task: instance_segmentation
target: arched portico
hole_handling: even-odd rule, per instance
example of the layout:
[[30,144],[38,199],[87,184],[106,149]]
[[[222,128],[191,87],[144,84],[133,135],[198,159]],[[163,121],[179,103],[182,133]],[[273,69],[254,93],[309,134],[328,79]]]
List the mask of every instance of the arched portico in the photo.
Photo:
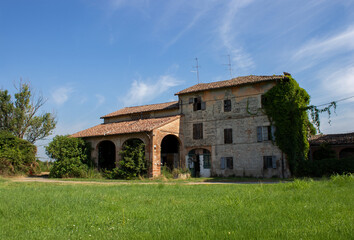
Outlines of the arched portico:
[[101,141],[98,145],[98,165],[99,169],[106,169],[110,170],[116,167],[116,148],[115,144],[111,141],[107,140],[103,140],[105,141]]
[[339,157],[340,159],[345,158],[354,157],[354,148],[345,148],[341,150],[339,154]]
[[180,156],[180,141],[178,137],[174,135],[170,134],[165,136],[162,140],[160,145],[161,147],[161,166],[167,166],[170,170],[174,170],[172,169],[180,167],[180,160],[179,162]]

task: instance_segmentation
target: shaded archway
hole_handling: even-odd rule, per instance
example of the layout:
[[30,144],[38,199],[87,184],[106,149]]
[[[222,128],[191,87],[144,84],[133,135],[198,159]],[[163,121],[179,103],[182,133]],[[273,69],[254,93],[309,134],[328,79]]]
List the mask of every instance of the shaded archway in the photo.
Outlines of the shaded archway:
[[173,168],[177,168],[180,166],[179,161],[179,155],[180,143],[178,138],[174,135],[167,135],[162,139],[161,144],[161,165],[163,166],[167,166],[171,171]]
[[354,148],[346,148],[342,150],[341,150],[339,154],[339,157],[340,159],[345,158],[354,157]]
[[192,177],[209,177],[210,175],[211,161],[211,154],[209,150],[200,148],[199,149],[195,149],[191,150],[188,154],[188,160],[187,165],[189,169],[191,172]]
[[100,142],[98,146],[98,167],[101,169],[106,169],[110,170],[116,167],[116,154],[115,145],[113,142],[106,140],[101,142]]

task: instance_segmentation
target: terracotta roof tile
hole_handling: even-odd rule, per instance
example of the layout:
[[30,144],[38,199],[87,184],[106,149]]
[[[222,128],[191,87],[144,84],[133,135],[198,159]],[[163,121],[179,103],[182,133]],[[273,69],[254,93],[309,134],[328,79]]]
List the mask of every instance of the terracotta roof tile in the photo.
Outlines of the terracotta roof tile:
[[164,125],[180,118],[178,114],[177,116],[166,117],[160,118],[142,119],[131,121],[119,122],[117,123],[101,124],[90,128],[76,133],[71,135],[71,137],[85,137],[102,136],[111,135],[124,134],[142,132],[151,131],[154,129]]
[[181,91],[176,93],[175,95],[179,95],[184,94],[201,91],[205,90],[221,88],[235,86],[252,83],[255,83],[267,81],[278,80],[283,78],[284,77],[280,75],[266,76],[259,76],[252,75],[248,76],[243,76],[231,79],[232,80],[218,81],[219,82],[203,83],[197,84]]
[[159,111],[171,109],[177,109],[179,108],[178,101],[175,101],[171,102],[156,104],[145,105],[141,106],[127,107],[111,113],[101,117],[102,118],[106,118],[113,117],[121,115],[124,115],[138,113],[155,111]]
[[354,131],[353,133],[339,134],[333,134],[321,135],[317,135],[313,136],[309,139],[310,145],[319,145],[325,143],[336,145],[343,144],[354,144]]

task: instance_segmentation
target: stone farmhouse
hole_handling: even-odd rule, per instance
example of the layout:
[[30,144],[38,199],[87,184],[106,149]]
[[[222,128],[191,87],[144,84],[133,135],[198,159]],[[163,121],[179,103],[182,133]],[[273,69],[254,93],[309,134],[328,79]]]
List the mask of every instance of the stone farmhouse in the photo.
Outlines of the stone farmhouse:
[[124,108],[101,117],[104,123],[71,135],[75,137],[80,137],[91,143],[93,148],[92,155],[98,168],[113,168],[117,166],[120,159],[119,153],[124,145],[133,140],[145,143],[145,155],[149,165],[149,175],[153,177],[161,175],[161,166],[166,166],[170,168],[189,168],[193,176],[201,176],[205,177],[216,176],[288,177],[290,174],[285,155],[273,143],[275,128],[271,126],[268,118],[262,110],[262,95],[287,76],[276,75],[270,76],[258,76],[250,75],[217,82],[197,84],[176,93],[178,101],[156,104]]
[[321,156],[321,151],[323,146],[325,146],[333,152],[333,157],[340,159],[354,157],[354,132],[351,133],[319,135],[311,136],[309,140],[310,146],[309,158],[312,160],[321,160],[321,157],[331,157],[329,156]]

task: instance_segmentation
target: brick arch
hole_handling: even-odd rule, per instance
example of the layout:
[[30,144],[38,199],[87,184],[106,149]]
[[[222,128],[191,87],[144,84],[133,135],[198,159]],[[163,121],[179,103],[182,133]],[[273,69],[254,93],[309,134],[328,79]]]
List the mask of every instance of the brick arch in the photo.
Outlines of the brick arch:
[[354,148],[346,148],[342,149],[339,153],[339,157],[340,159],[343,158],[354,157]]
[[110,170],[116,167],[116,146],[113,141],[107,140],[101,140],[96,146],[98,157],[97,155],[98,163],[98,168],[103,169],[108,169]]
[[161,139],[160,146],[161,150],[160,152],[161,156],[160,157],[162,166],[166,166],[171,170],[174,168],[180,168],[181,166],[180,158],[181,154],[181,150],[182,146],[181,141],[177,135],[173,134],[167,134]]

